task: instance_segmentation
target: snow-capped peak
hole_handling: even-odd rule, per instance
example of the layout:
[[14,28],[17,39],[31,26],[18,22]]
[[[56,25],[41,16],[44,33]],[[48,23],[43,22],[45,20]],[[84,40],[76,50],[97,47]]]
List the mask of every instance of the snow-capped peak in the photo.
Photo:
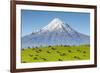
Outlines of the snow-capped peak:
[[58,18],[54,18],[48,25],[41,29],[44,30],[50,30],[62,28],[63,25],[64,27],[64,24],[62,20]]
[[63,24],[63,21],[62,20],[58,18],[54,18],[51,22],[50,24],[55,24],[56,22],[56,26],[58,24],[59,25]]

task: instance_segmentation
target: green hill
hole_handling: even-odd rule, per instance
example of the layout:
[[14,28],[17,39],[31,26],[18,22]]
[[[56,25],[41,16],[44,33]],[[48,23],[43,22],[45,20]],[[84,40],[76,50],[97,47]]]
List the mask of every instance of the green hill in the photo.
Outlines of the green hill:
[[90,46],[88,45],[81,45],[79,46],[53,46],[41,47],[37,48],[39,47],[33,48],[25,48],[21,50],[21,61],[22,63],[37,62],[44,62],[59,61],[68,61],[73,60],[71,61],[76,60],[89,60],[90,58]]

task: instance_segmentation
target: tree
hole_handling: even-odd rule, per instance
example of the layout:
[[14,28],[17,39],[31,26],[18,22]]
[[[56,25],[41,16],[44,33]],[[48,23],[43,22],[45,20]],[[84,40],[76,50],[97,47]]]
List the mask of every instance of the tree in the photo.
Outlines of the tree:
[[29,45],[28,48],[30,49]]

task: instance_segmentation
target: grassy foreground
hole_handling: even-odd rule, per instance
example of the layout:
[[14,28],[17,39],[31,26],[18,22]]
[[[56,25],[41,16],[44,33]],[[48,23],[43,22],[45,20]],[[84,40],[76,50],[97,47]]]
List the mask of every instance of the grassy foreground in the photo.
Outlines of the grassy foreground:
[[43,62],[58,61],[66,61],[73,60],[71,61],[76,60],[86,60],[90,59],[90,47],[87,45],[81,45],[79,46],[52,46],[44,47],[36,48],[38,47],[34,48],[25,48],[21,50],[21,62],[23,63],[38,62]]

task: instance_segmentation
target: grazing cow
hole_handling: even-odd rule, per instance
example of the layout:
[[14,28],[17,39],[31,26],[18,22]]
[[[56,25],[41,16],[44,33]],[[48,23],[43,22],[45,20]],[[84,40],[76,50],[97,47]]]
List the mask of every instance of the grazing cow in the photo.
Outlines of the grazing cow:
[[68,52],[71,52],[71,50],[68,50]]
[[80,52],[82,51],[78,50],[76,51]]
[[47,53],[52,53],[49,51],[47,51]]
[[42,50],[41,49],[37,50],[41,52]]
[[74,56],[75,59],[80,59],[80,57]]
[[34,56],[30,54],[29,54],[30,57]]
[[83,53],[86,53],[86,51],[83,51]]
[[77,58],[77,56],[74,56],[74,58]]
[[22,61],[22,63],[28,63],[26,61]]
[[38,58],[36,57],[34,57],[34,60],[38,60]]
[[60,56],[65,56],[67,54],[63,53],[60,53]]
[[50,49],[55,50],[57,49],[52,47],[52,48]]
[[40,58],[43,59],[44,61],[48,61],[47,60],[46,58]]
[[58,61],[64,61],[62,59],[58,59]]
[[62,53],[60,51],[56,51],[58,53]]

